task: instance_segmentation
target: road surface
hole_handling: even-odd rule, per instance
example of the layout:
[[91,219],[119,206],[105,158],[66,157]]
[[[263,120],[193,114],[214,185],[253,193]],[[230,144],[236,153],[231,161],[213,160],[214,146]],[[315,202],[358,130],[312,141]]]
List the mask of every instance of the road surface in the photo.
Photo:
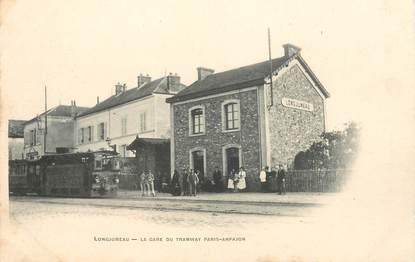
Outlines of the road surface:
[[183,251],[176,258],[188,258],[195,249],[203,253],[198,261],[210,261],[222,258],[227,251],[231,261],[247,257],[232,251],[256,247],[258,251],[276,247],[287,241],[293,241],[306,230],[312,226],[315,220],[314,213],[322,204],[315,201],[299,201],[293,202],[286,198],[277,199],[269,197],[263,201],[247,201],[246,197],[239,200],[234,194],[229,200],[218,197],[201,196],[196,198],[186,197],[179,198],[161,197],[155,199],[134,197],[129,195],[123,195],[119,198],[111,199],[53,198],[31,196],[10,198],[10,243],[8,253],[18,256],[18,260],[37,261],[78,261],[87,259],[91,261],[133,261],[130,256],[138,256],[146,261],[169,261],[178,248]]

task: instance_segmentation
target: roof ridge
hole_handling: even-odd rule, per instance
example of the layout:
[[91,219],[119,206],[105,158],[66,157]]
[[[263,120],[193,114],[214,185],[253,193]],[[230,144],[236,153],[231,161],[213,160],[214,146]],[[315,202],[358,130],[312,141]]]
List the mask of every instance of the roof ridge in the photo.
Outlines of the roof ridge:
[[81,117],[100,112],[116,106],[119,106],[132,101],[146,97],[155,93],[155,91],[161,87],[165,82],[166,76],[161,77],[146,83],[138,88],[139,87],[135,87],[124,91],[121,95],[117,96],[113,95],[109,97],[100,103],[79,114],[78,117]]
[[[225,73],[236,70],[241,70],[241,69],[250,67],[257,66],[264,63],[269,62],[269,60],[265,60],[263,61],[254,63],[247,65],[234,68],[219,72],[208,75],[205,79],[211,76],[223,73]],[[280,56],[282,57],[273,58],[272,61],[274,61],[280,59],[286,58],[286,56]],[[198,81],[197,79],[196,81]]]

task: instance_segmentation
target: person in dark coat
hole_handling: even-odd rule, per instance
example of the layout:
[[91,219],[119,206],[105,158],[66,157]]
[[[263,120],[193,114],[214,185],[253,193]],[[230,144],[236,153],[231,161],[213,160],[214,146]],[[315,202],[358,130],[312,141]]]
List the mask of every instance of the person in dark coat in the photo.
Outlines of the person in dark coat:
[[267,165],[266,168],[266,192],[271,192],[272,182],[272,175],[269,167]]
[[218,165],[217,167],[216,165],[215,170],[213,173],[213,178],[215,190],[215,192],[222,192],[223,190],[222,174],[220,170],[218,169]]
[[277,192],[278,188],[277,176],[277,172],[276,169],[278,168],[271,168],[270,174],[271,174],[270,188],[270,192]]
[[285,194],[285,185],[286,171],[284,167],[280,164],[277,176],[278,188],[278,194]]
[[181,191],[180,182],[179,183],[180,176],[177,170],[174,170],[170,187],[170,191],[173,196],[177,196],[181,195]]
[[183,176],[182,175],[182,180],[181,195],[183,196],[188,195],[188,177],[189,173],[187,169],[184,169]]

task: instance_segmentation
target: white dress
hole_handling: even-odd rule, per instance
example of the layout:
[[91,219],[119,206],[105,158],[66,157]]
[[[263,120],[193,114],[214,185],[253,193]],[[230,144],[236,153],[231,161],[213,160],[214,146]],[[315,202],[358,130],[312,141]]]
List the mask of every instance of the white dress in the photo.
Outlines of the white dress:
[[237,188],[241,190],[246,188],[246,179],[245,181],[246,176],[246,172],[244,171],[240,171],[238,175],[239,179],[238,181]]

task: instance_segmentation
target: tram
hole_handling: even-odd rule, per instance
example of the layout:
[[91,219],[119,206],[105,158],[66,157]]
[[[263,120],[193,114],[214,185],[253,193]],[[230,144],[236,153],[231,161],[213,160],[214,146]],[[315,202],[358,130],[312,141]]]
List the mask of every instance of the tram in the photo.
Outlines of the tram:
[[111,197],[116,196],[118,188],[120,168],[119,156],[112,151],[99,151],[95,152],[71,153],[44,155],[38,160],[31,161],[27,160],[9,161],[9,192],[12,194],[21,194],[34,193],[43,196],[94,197]]

